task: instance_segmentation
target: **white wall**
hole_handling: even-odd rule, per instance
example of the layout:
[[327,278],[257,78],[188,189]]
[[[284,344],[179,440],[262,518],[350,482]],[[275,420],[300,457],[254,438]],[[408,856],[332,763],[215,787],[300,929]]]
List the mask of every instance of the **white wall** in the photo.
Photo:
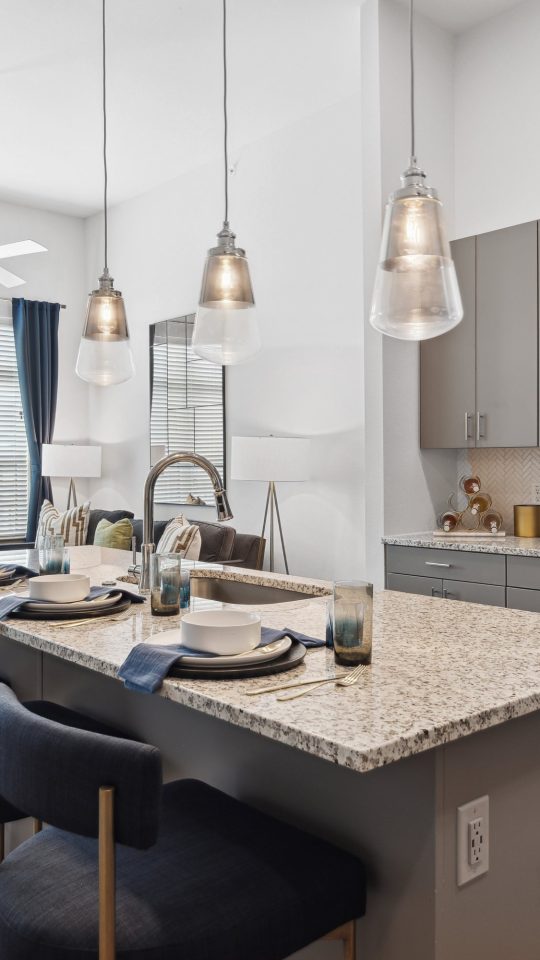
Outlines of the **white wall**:
[[[59,377],[57,411],[54,440],[84,440],[88,435],[88,387],[75,375],[75,365],[84,315],[85,293],[85,234],[83,221],[76,218],[23,206],[0,202],[0,244],[28,238],[34,239],[48,248],[48,252],[26,256],[4,262],[6,267],[25,279],[27,284],[8,290],[0,286],[0,296],[19,296],[28,299],[64,303],[68,309],[60,311],[59,340]],[[63,480],[53,482],[54,495],[60,509],[64,506],[68,483]],[[85,492],[85,481],[80,481],[77,486],[81,494]]]
[[[421,451],[419,445],[419,345],[384,337],[383,343],[384,481],[384,529],[387,534],[433,529],[435,518],[455,485],[456,455],[454,451]],[[453,102],[454,37],[425,18],[417,15],[415,32],[416,72],[416,138],[418,161],[427,174],[428,183],[436,187],[444,204],[450,235],[453,230],[454,183]],[[380,0],[380,67],[382,195],[384,199],[400,185],[399,176],[407,166],[410,148],[408,33],[408,14],[406,6],[390,0]]]
[[455,104],[455,236],[467,236],[540,218],[540,178],[538,174],[538,159],[540,152],[540,74],[539,61],[540,39],[540,4],[535,0],[526,0],[503,14],[491,18],[458,38],[456,53]]
[[[354,66],[350,95],[233,152],[236,171],[231,184],[231,223],[249,255],[264,346],[257,359],[227,372],[227,435],[257,434],[296,435],[312,437],[312,478],[307,484],[281,484],[279,492],[291,571],[327,577],[363,576],[364,546],[363,434],[364,430],[362,277],[360,56],[359,5],[352,3],[335,7],[336,38],[327,34],[325,72],[345,56]],[[103,506],[127,505],[140,514],[144,479],[148,468],[148,324],[195,310],[205,252],[220,227],[222,176],[217,160],[110,211],[110,269],[125,294],[138,375],[131,383],[92,393],[90,413],[92,439],[105,444],[104,478],[93,485],[95,502]],[[228,482],[235,526],[241,531],[258,532],[262,520],[265,492],[263,483]],[[88,222],[88,284],[101,272],[101,222],[95,218]],[[285,47],[280,55],[297,57],[297,51]]]

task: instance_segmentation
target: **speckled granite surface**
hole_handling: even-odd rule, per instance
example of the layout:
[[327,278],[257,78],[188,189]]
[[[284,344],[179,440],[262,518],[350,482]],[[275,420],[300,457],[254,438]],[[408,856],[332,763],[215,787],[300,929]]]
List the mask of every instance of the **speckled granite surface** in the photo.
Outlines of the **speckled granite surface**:
[[486,553],[536,557],[540,557],[540,538],[522,538],[511,536],[490,539],[486,538],[455,539],[443,537],[437,538],[430,532],[382,537],[383,544],[416,547],[427,547],[431,548]]
[[[271,677],[238,681],[166,680],[161,696],[362,773],[539,709],[540,709],[540,616],[531,613],[383,591],[375,597],[373,665],[354,688],[336,688],[330,684],[296,701],[278,702],[273,693],[251,698],[246,692],[269,685]],[[134,643],[153,638],[178,623],[178,618],[157,619],[137,605],[125,613],[118,622],[93,622],[70,628],[37,621],[7,621],[0,625],[1,633],[27,645],[112,677]],[[297,602],[262,607],[262,623],[274,627],[292,626],[314,636],[324,636],[326,597],[300,598]],[[87,569],[95,582],[126,569],[127,561],[115,551],[98,550],[100,555],[72,552],[72,568]],[[309,650],[301,667],[275,679],[277,685],[298,677],[333,676],[335,667],[330,650]],[[304,590],[328,590],[328,584],[273,574],[267,577],[273,582],[304,585]],[[250,573],[238,570],[238,578],[251,579]],[[266,581],[265,574],[253,574],[260,583]],[[221,575],[218,568],[212,568],[211,576]],[[99,548],[78,548],[78,552]],[[226,576],[237,576],[229,569]]]

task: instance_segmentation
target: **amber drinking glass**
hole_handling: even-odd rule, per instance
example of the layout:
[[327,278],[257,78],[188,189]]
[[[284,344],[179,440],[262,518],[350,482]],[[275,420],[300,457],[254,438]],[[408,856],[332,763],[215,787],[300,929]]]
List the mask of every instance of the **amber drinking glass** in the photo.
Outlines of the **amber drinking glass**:
[[336,662],[348,666],[371,662],[372,652],[373,588],[372,584],[359,581],[341,581],[334,584],[333,628],[334,655]]
[[181,559],[180,554],[158,554],[151,554],[150,564],[151,612],[155,615],[174,615],[179,613],[180,607],[181,581]]

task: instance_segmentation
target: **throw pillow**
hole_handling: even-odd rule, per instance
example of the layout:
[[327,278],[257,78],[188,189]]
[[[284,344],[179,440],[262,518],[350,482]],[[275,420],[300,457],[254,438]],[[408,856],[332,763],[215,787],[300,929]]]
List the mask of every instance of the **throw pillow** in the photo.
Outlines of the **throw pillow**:
[[157,553],[180,553],[185,559],[198,560],[200,555],[202,541],[199,527],[195,524],[190,524],[183,515],[179,515],[168,523],[162,536],[157,546]]
[[99,546],[125,550],[131,550],[131,541],[133,534],[133,527],[131,522],[128,518],[124,518],[114,523],[112,523],[106,519],[100,520],[97,526],[94,537],[94,544]]
[[37,543],[46,535],[62,535],[65,545],[70,546],[86,545],[90,506],[90,500],[62,513],[48,500],[44,500],[39,517],[36,538]]
[[87,543],[94,544],[94,538],[97,527],[100,520],[105,519],[113,523],[123,519],[128,519],[133,520],[134,516],[132,512],[125,510],[107,510],[94,508],[90,510],[87,534]]

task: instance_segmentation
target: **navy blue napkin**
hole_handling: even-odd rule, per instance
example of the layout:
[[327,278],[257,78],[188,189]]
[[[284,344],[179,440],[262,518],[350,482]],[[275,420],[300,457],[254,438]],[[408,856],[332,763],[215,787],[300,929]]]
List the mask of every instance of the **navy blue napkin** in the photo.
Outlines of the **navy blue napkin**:
[[[27,596],[19,596],[12,593],[0,598],[0,621],[4,619],[28,602],[30,598]],[[92,587],[86,599],[93,599],[114,592],[119,592],[124,599],[129,599],[135,603],[140,603],[144,602],[145,598],[121,587]],[[36,600],[31,600],[32,603],[37,604],[47,603],[50,601]],[[77,615],[74,610],[74,617]]]
[[[9,570],[13,570],[12,578],[19,578],[26,577],[28,578],[38,576],[37,572],[23,565],[15,563],[3,562],[0,565],[0,571]],[[0,578],[0,587],[2,584],[2,578]]]
[[[153,693],[159,688],[173,665],[187,655],[203,659],[215,655],[191,650],[178,644],[168,645],[156,645],[145,643],[139,643],[132,649],[119,669],[118,675],[128,689],[146,693]],[[287,636],[301,643],[308,648],[324,646],[324,641],[313,638],[288,628],[281,630],[262,627],[261,632],[261,640],[258,646],[263,646]]]

